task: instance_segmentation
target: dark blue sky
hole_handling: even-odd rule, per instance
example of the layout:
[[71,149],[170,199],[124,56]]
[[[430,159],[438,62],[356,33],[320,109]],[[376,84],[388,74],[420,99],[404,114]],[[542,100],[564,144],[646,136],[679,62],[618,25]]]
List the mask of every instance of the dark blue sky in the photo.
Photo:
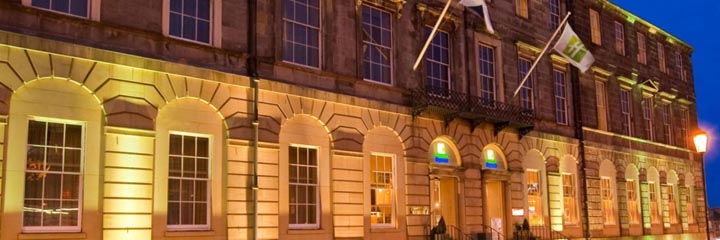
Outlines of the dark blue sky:
[[720,141],[714,138],[720,138],[720,101],[714,98],[712,94],[719,94],[720,84],[720,45],[720,29],[717,24],[720,20],[720,1],[714,0],[686,0],[682,1],[658,0],[610,0],[613,2],[693,46],[695,50],[692,56],[693,60],[694,77],[697,101],[697,106],[701,128],[709,133],[711,144],[707,147],[709,151],[706,155],[706,171],[710,173],[707,178],[709,206],[713,207],[720,206],[720,161]]

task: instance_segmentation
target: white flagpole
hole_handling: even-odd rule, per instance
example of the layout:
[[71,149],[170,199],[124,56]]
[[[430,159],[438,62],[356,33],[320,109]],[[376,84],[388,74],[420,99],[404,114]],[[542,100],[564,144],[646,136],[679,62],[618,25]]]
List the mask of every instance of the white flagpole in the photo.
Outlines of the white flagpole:
[[563,29],[571,14],[571,12],[568,12],[567,14],[556,30],[548,41],[548,42],[544,48],[541,52],[536,58],[534,62],[515,91],[514,92],[513,97],[515,97],[518,93],[524,84],[531,75],[534,70],[541,59],[547,51],[559,32]]
[[432,30],[430,35],[426,41],[426,42],[419,55],[413,67],[413,70],[416,70],[425,54],[432,40],[436,34],[439,27],[443,19],[453,0],[447,0],[447,2],[440,15],[437,21]]

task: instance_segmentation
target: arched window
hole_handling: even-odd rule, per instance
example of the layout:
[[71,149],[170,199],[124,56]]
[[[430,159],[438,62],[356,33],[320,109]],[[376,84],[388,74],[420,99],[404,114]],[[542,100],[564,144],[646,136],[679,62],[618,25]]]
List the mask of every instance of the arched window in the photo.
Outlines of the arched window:
[[659,224],[663,222],[660,216],[659,201],[660,198],[659,187],[660,178],[659,180],[659,174],[656,168],[650,167],[647,172],[648,190],[649,193],[650,211],[651,224]]
[[634,164],[630,164],[626,167],[625,174],[626,181],[627,203],[628,219],[630,224],[640,224],[641,222],[640,216],[639,197],[639,172],[637,168]]
[[603,225],[614,225],[617,223],[615,214],[616,204],[615,182],[616,172],[614,165],[610,160],[604,160],[600,166],[600,183],[601,197],[602,207]]
[[690,224],[696,224],[694,202],[695,204],[695,194],[694,190],[695,178],[693,174],[691,173],[686,173],[685,176],[685,185],[687,189],[686,192],[685,196],[685,200],[687,216],[687,223]]
[[436,139],[431,143],[429,151],[431,162],[436,163],[434,164],[460,166],[459,155],[457,149],[450,139],[446,137],[441,137]]
[[483,165],[483,169],[502,170],[506,170],[506,162],[504,153],[495,145],[489,145],[484,148],[482,156],[484,164]]

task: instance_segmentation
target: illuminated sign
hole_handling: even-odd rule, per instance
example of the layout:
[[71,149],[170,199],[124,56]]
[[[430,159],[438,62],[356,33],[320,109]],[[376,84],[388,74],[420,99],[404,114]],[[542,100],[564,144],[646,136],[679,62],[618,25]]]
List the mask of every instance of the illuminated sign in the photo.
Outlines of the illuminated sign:
[[485,167],[489,169],[496,169],[498,168],[498,164],[496,158],[495,159],[495,154],[493,150],[488,149],[486,152],[486,154]]
[[446,147],[444,143],[437,143],[436,148],[436,150],[434,154],[434,160],[436,163],[440,163],[449,164],[449,157],[447,152]]
[[524,209],[520,208],[520,209],[513,208],[512,211],[512,216],[524,216]]

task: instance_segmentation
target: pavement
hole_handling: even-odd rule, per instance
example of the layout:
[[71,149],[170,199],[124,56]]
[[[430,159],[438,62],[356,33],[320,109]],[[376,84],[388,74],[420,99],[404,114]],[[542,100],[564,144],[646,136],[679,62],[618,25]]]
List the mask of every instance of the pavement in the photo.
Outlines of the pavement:
[[[685,234],[678,234],[656,235],[657,236],[649,235],[633,237],[628,237],[606,238],[591,238],[594,240],[596,239],[601,240],[606,240],[604,239],[611,240],[703,240],[707,239],[705,233],[689,233]],[[713,240],[720,240],[720,238],[716,238]]]

